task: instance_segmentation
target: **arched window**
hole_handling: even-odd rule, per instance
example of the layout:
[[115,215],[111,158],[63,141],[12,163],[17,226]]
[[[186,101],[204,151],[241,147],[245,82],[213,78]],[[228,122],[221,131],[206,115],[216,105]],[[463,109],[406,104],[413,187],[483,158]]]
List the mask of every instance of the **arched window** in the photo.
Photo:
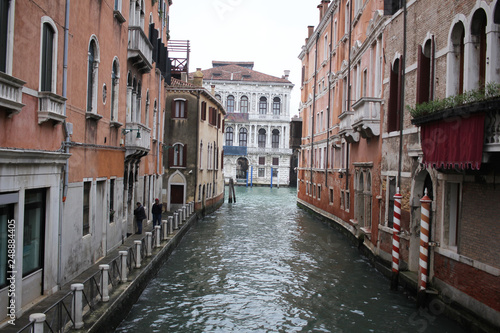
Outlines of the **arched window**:
[[215,96],[220,102],[222,100],[220,95],[218,94],[216,94]]
[[138,123],[142,123],[142,117],[141,112],[142,112],[141,108],[142,90],[142,85],[140,80],[139,80],[137,85],[136,98],[136,122]]
[[227,127],[226,132],[226,146],[232,146],[233,144],[234,135],[234,131],[232,127]]
[[473,86],[467,88],[469,90],[479,88],[484,88],[486,83],[486,66],[487,38],[486,34],[487,18],[485,11],[483,9],[479,9],[473,14],[471,25],[471,39],[473,47],[470,49],[471,57],[471,62],[466,65],[469,70],[471,75],[471,79],[467,82]]
[[434,82],[433,78],[434,74],[434,38],[427,40],[423,48],[420,44],[418,47],[417,82],[417,88],[416,99],[417,104],[425,103],[433,99]]
[[118,120],[118,112],[119,80],[120,75],[119,74],[119,66],[118,59],[115,58],[113,62],[112,69],[111,103],[111,111],[110,120],[113,121],[117,122]]
[[247,129],[245,128],[241,128],[239,132],[239,146],[243,146],[246,147],[247,145]]
[[279,97],[275,97],[273,100],[273,115],[280,115],[281,109],[281,101]]
[[275,129],[272,132],[272,148],[279,148],[279,138],[280,134],[279,130]]
[[52,25],[48,22],[44,22],[42,29],[41,67],[40,86],[40,91],[46,91],[51,92],[55,91],[56,65],[55,63],[56,53],[55,54],[57,40],[55,39],[56,33]]
[[199,149],[200,153],[200,169],[204,168],[203,167],[203,140],[202,142],[201,140]]
[[98,54],[96,41],[93,38],[90,42],[88,52],[88,64],[87,87],[87,112],[97,113],[97,93],[98,71]]
[[258,131],[258,147],[261,148],[265,148],[266,144],[266,130],[262,128]]
[[240,102],[240,113],[248,113],[248,97],[246,96],[242,96]]
[[174,118],[187,118],[187,107],[188,101],[184,99],[174,99],[173,101],[172,99],[172,104],[171,117]]
[[259,114],[267,114],[267,98],[265,97],[261,97],[259,101]]
[[11,19],[13,10],[9,3],[12,1],[5,0],[1,0],[0,3],[0,72],[7,73],[7,63],[9,44],[9,19]]
[[234,111],[234,107],[235,101],[234,96],[230,95],[227,98],[227,112],[229,113],[233,113]]
[[462,94],[464,91],[464,79],[465,57],[465,29],[462,22],[458,22],[453,27],[450,38],[450,51],[447,56],[447,96]]
[[150,98],[149,93],[149,89],[147,89],[146,96],[145,113],[145,122],[144,124],[148,127],[150,127],[149,121],[150,119],[149,114]]
[[402,56],[394,61],[391,72],[390,77],[390,84],[388,112],[387,128],[388,132],[399,131],[400,127],[400,104],[401,87],[400,83],[402,78],[401,65]]
[[169,153],[169,161],[170,167],[185,167],[186,165],[186,157],[187,145],[179,143],[175,144],[174,144],[173,148],[170,148]]

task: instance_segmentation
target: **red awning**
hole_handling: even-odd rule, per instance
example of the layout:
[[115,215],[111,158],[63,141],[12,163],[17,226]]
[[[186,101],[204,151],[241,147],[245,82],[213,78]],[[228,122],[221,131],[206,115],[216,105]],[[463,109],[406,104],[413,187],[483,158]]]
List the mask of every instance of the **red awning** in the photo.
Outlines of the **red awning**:
[[461,169],[470,168],[474,170],[480,169],[482,159],[484,136],[484,125],[485,113],[476,113],[470,115],[466,118],[458,117],[449,118],[424,124],[421,125],[421,135],[423,155],[423,162],[427,167],[442,168],[450,168],[457,167]]

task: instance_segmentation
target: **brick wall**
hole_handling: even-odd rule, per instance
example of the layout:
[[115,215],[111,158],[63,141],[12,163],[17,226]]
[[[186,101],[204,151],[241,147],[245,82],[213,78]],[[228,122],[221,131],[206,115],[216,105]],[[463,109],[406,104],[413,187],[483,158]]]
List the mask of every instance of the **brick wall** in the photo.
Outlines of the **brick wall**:
[[500,277],[492,275],[483,271],[477,269],[471,266],[454,260],[436,253],[434,257],[434,265],[435,277],[467,294],[472,297],[497,311],[500,311]]
[[500,220],[498,216],[498,211],[500,200],[500,185],[494,188],[493,184],[469,183],[464,183],[462,194],[462,205],[460,225],[459,248],[459,253],[470,258],[474,259],[495,267],[500,268],[500,229]]

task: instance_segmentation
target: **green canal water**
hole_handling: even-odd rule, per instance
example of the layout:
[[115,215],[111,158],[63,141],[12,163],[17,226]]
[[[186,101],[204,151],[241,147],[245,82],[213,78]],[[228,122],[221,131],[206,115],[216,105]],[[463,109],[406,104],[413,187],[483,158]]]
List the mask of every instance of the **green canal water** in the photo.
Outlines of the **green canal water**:
[[436,306],[431,310],[417,310],[413,299],[402,291],[390,291],[390,281],[384,277],[338,232],[296,206],[296,188],[236,187],[236,203],[226,203],[216,212],[194,225],[148,286],[116,332],[437,332],[465,332],[456,324],[439,314],[443,310]]

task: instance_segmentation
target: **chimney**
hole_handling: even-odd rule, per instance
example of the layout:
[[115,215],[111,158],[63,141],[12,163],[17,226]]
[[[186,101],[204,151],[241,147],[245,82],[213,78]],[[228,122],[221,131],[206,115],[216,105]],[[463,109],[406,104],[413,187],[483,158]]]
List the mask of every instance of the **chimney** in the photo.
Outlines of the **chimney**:
[[186,82],[188,82],[188,77],[186,72],[182,72],[181,75],[181,81]]
[[202,86],[203,84],[203,73],[201,72],[201,68],[197,68],[196,72],[194,73],[193,84],[196,86]]
[[325,15],[327,13],[330,1],[331,0],[322,0],[322,6],[323,14],[321,15],[322,19]]
[[319,21],[321,21],[323,17],[324,12],[323,9],[323,0],[317,7],[319,10]]
[[307,38],[309,39],[311,37],[314,32],[314,26],[308,26],[308,36]]
[[215,96],[215,86],[213,83],[211,86],[211,94]]
[[281,78],[286,79],[287,79],[289,78],[290,70],[284,70],[284,76]]

